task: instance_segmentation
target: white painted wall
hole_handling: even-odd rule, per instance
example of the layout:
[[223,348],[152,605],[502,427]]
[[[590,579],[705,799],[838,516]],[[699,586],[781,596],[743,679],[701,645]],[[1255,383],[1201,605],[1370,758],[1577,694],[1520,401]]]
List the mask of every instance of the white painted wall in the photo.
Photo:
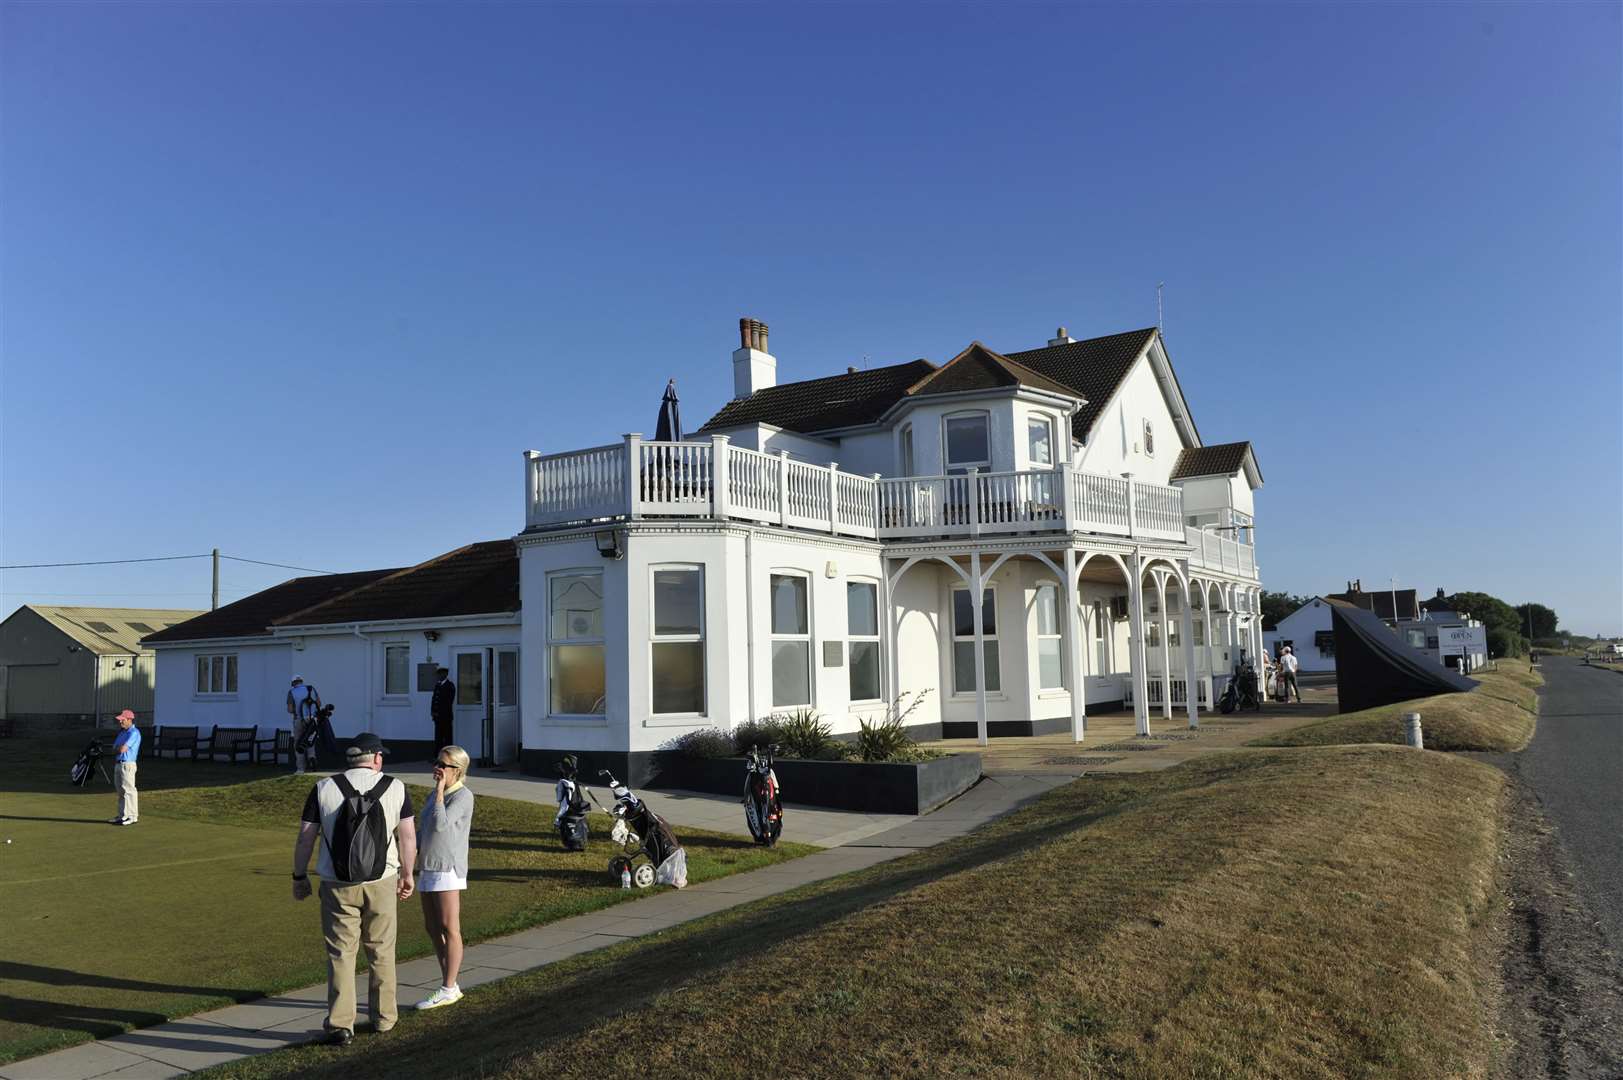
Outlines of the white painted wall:
[[1281,621],[1275,630],[1264,630],[1263,635],[1264,645],[1272,655],[1280,643],[1291,642],[1302,672],[1333,672],[1335,668],[1335,656],[1321,653],[1314,643],[1317,631],[1330,631],[1333,626],[1330,605],[1321,599],[1314,599]]
[[[1183,445],[1164,397],[1147,358],[1140,358],[1120,385],[1116,394],[1096,421],[1079,465],[1086,471],[1110,475],[1131,472],[1136,480],[1166,485]],[[1145,453],[1143,431],[1146,418],[1153,424],[1155,453]]]
[[[288,643],[248,640],[193,647],[156,647],[156,660],[154,722],[159,725],[197,726],[205,733],[214,726],[259,726],[262,733],[289,726],[284,700],[291,680],[294,653]],[[235,654],[238,659],[238,692],[234,695],[197,695],[196,690],[196,659],[199,655]]]
[[840,438],[838,459],[843,470],[865,476],[872,476],[875,472],[885,476],[897,475],[900,466],[897,446],[893,430],[888,429],[852,435]]
[[[569,748],[583,750],[622,750],[626,748],[629,717],[627,654],[627,560],[606,559],[598,553],[590,532],[536,544],[525,543],[520,546],[521,603],[526,616],[521,627],[521,743],[528,748]],[[604,575],[605,692],[606,716],[590,718],[549,716],[547,629],[549,607],[548,574],[565,569],[601,570]]]

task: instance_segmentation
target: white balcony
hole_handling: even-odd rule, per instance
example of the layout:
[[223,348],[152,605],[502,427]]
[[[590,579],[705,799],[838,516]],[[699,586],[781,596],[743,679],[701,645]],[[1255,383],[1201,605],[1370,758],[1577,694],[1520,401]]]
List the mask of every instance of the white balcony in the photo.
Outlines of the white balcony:
[[1079,532],[1190,545],[1190,559],[1197,567],[1254,579],[1256,567],[1253,548],[1211,532],[1185,527],[1180,489],[1066,468],[897,478],[861,475],[792,460],[786,453],[771,454],[733,446],[723,435],[696,442],[653,442],[629,435],[623,442],[553,455],[526,452],[527,527],[536,529],[640,518],[737,519],[834,534],[877,539],[957,538],[1019,534]]

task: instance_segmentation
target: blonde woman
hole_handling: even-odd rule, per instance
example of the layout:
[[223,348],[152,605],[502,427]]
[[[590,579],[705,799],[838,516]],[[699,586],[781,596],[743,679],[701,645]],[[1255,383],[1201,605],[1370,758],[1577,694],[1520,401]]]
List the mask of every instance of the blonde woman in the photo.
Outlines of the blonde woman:
[[464,995],[456,983],[464,951],[460,926],[460,897],[467,883],[469,842],[474,795],[463,783],[471,760],[464,749],[451,744],[438,751],[433,770],[435,785],[422,810],[418,830],[419,871],[416,884],[422,898],[425,923],[442,970],[442,984],[432,995],[415,1006],[422,1011],[458,1002]]

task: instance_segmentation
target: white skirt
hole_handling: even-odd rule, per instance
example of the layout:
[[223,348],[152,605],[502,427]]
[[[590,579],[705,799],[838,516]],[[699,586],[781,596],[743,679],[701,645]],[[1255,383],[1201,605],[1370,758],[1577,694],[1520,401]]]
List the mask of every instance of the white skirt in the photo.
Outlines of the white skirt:
[[433,892],[465,890],[467,886],[466,878],[453,871],[430,871],[424,870],[417,877],[417,888],[418,892]]

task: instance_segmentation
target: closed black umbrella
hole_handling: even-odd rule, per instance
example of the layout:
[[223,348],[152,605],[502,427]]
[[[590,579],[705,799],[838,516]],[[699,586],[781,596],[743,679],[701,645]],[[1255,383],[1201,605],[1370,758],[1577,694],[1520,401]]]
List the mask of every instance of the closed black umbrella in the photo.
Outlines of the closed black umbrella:
[[654,437],[655,441],[666,442],[682,441],[683,434],[679,408],[679,401],[674,385],[674,379],[671,379],[663,395]]

